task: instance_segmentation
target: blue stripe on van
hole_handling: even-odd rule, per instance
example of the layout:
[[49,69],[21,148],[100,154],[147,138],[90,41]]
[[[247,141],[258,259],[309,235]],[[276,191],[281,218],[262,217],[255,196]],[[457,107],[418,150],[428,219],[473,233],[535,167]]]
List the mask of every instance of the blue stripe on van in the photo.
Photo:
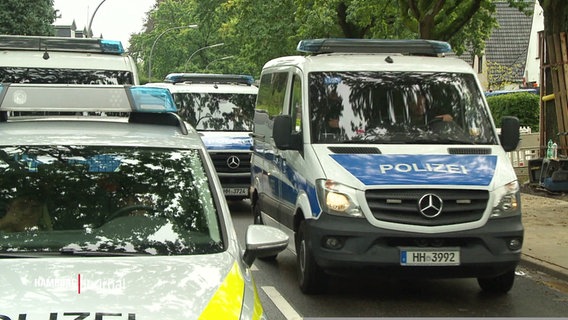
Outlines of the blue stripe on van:
[[486,186],[490,184],[495,172],[498,157],[494,155],[389,155],[367,154],[331,154],[330,156],[340,165],[366,185],[467,185]]

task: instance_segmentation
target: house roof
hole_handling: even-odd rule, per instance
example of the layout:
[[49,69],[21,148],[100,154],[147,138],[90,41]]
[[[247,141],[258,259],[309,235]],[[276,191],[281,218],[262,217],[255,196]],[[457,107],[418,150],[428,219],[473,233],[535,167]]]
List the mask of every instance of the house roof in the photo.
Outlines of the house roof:
[[[496,11],[495,13],[498,25],[492,32],[485,44],[485,58],[488,63],[496,63],[503,67],[511,68],[514,73],[508,80],[512,82],[521,82],[524,74],[529,43],[533,21],[532,15],[528,16],[516,8],[509,7],[508,2],[502,1],[495,1]],[[464,53],[458,57],[473,66],[472,49],[466,49]],[[489,67],[488,71],[497,74],[503,74],[502,68],[493,68]],[[533,13],[535,0],[525,0],[530,3],[528,10]]]
[[[486,43],[485,55],[486,59],[489,63],[496,63],[502,67],[512,68],[514,75],[516,81],[522,79],[526,62],[527,55],[533,19],[532,15],[528,16],[516,8],[509,7],[508,3],[503,1],[495,1],[496,9],[496,16],[499,26],[495,28]],[[534,1],[530,1],[531,3],[529,8],[533,11]]]

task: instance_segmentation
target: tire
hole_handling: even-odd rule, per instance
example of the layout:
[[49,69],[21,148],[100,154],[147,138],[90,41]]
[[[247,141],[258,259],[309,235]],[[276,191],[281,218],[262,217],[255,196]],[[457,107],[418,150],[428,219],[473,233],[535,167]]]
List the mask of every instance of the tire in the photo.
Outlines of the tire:
[[505,273],[496,277],[488,278],[478,278],[478,283],[482,290],[487,292],[494,293],[504,294],[508,292],[512,287],[514,283],[515,275],[515,270],[513,270]]
[[253,217],[253,223],[256,224],[260,224],[260,225],[264,224],[262,220],[261,211],[260,206],[257,199],[256,201],[252,202],[251,209]]
[[318,266],[309,249],[306,238],[306,226],[305,221],[301,221],[296,236],[297,269],[299,285],[302,292],[306,294],[316,294],[324,291],[327,280],[327,276],[322,268]]
[[[260,205],[259,205],[258,201],[254,201],[251,206],[251,208],[253,216],[253,223],[258,225],[262,225],[264,224],[262,220]],[[258,257],[258,259],[265,261],[272,261],[276,260],[277,256],[278,255],[269,255],[271,256]]]

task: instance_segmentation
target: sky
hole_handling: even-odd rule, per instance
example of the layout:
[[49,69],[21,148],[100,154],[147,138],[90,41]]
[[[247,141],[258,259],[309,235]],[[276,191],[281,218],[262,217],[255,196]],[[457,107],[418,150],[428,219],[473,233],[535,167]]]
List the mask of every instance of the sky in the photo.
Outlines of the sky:
[[60,11],[61,18],[56,19],[54,24],[59,25],[70,25],[74,20],[78,31],[86,29],[98,5],[101,4],[99,8],[95,13],[91,27],[93,31],[93,36],[97,37],[102,34],[103,38],[110,40],[121,40],[125,49],[130,45],[128,41],[132,33],[138,33],[142,31],[147,13],[152,7],[157,0],[54,0],[54,8]]

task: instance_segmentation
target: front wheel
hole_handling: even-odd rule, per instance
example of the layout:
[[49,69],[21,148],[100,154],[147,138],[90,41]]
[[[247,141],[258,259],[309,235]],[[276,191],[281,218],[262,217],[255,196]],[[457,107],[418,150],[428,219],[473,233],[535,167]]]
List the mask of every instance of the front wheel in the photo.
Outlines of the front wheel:
[[496,277],[486,278],[478,278],[478,283],[482,290],[493,293],[499,293],[503,294],[508,292],[512,287],[514,283],[515,275],[515,270],[513,270],[505,273]]
[[308,246],[306,238],[306,225],[305,221],[302,221],[299,226],[296,237],[297,268],[299,284],[301,291],[306,294],[313,294],[322,292],[325,288],[327,277],[323,269],[319,266],[317,264]]

